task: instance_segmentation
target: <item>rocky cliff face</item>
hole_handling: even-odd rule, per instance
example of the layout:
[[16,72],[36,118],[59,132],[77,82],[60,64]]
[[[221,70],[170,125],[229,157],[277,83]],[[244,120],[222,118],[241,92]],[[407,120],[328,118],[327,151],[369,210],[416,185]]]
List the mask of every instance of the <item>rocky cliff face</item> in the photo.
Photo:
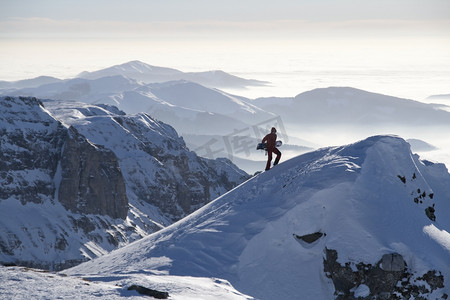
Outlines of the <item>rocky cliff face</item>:
[[125,192],[125,184],[119,169],[117,159],[111,151],[91,144],[86,138],[79,134],[75,128],[66,128],[58,121],[51,117],[43,107],[43,103],[34,98],[13,98],[5,97],[0,103],[4,115],[0,117],[1,127],[0,177],[1,182],[0,189],[2,199],[14,198],[24,204],[31,202],[39,204],[53,198],[57,195],[60,203],[67,209],[73,212],[78,213],[107,215],[113,218],[125,218],[128,210],[128,202]]
[[58,200],[68,210],[82,214],[94,214],[105,215],[115,218],[125,219],[128,212],[128,201],[123,177],[119,168],[118,160],[114,153],[102,147],[96,146],[90,143],[85,137],[81,136],[75,128],[69,127],[60,161],[61,175],[58,194]]
[[146,115],[128,116],[112,107],[87,106],[61,102],[48,102],[49,112],[40,100],[33,98],[23,98],[1,97],[0,104],[2,113],[0,117],[1,146],[0,157],[0,262],[55,269],[62,269],[101,255],[160,229],[183,217],[246,179],[246,174],[227,161],[211,161],[200,158],[186,148],[183,140],[178,136],[173,128]]
[[[103,217],[126,219],[128,211],[128,201],[125,191],[125,183],[119,168],[117,159],[113,152],[92,144],[72,127],[68,128],[52,116],[43,106],[42,102],[34,98],[16,98],[6,97],[0,99],[2,114],[0,118],[1,143],[0,160],[0,205],[1,209],[0,246],[0,261],[51,268],[59,268],[72,265],[82,261],[91,256],[82,254],[81,250],[86,242],[93,240],[100,242],[106,241],[104,248],[108,249],[119,244],[121,239],[116,239],[111,220],[100,222]],[[92,234],[95,229],[112,230],[112,233]],[[79,229],[81,233],[77,236]]]
[[61,124],[46,113],[41,102],[33,98],[11,98],[7,97],[1,99],[0,104],[1,111],[0,120],[1,143],[0,160],[0,199],[7,199],[12,197],[24,204],[28,202],[41,203],[53,197],[55,189],[52,180],[56,171],[61,148],[62,148],[67,130]]
[[171,126],[159,121],[144,113],[132,115],[127,115],[110,106],[95,106],[83,103],[46,101],[45,105],[56,117],[74,128],[96,145],[112,151],[117,157],[126,183],[128,200],[134,204],[145,203],[155,207],[155,211],[149,213],[150,218],[162,224],[167,225],[186,216],[218,196],[229,190],[248,178],[247,174],[239,169],[227,159],[211,160],[199,157],[187,148],[184,141]]

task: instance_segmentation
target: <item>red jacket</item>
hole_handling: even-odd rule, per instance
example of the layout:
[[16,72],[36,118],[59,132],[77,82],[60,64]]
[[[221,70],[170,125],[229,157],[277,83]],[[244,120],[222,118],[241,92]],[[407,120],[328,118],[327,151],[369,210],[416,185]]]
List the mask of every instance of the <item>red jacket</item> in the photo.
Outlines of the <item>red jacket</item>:
[[273,132],[268,134],[263,138],[262,143],[268,142],[267,143],[267,147],[268,151],[273,150],[275,148],[277,136],[275,132],[274,134]]

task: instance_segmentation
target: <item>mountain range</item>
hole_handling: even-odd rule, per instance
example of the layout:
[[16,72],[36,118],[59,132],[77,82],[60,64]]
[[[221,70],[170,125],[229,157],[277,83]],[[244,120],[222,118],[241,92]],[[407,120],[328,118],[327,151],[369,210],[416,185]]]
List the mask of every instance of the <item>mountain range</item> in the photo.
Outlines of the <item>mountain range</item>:
[[[215,88],[229,88],[242,89],[251,86],[262,86],[270,83],[258,80],[241,78],[227,73],[223,71],[219,70],[199,72],[184,72],[171,68],[154,66],[138,61],[131,61],[126,63],[91,72],[85,71],[80,73],[76,78],[91,79],[97,79],[105,77],[124,76],[145,83],[149,83],[175,81],[184,80],[201,84],[202,85]],[[57,83],[65,80],[49,76],[40,76],[35,78],[15,81],[11,82],[5,81],[0,81],[0,89],[15,89],[37,87],[46,84]]]
[[208,87],[219,88],[225,88],[229,87],[236,88],[245,88],[251,86],[260,86],[269,84],[269,82],[251,79],[245,79],[232,75],[220,70],[197,72],[183,72],[172,68],[160,67],[149,65],[139,61],[132,61],[93,72],[82,72],[76,77],[88,79],[98,79],[104,77],[114,76],[118,75],[128,77],[146,83],[152,83],[184,80],[197,83]]
[[[261,140],[273,125],[278,128],[278,133],[285,145],[294,145],[298,147],[284,153],[284,157],[290,158],[315,148],[360,139],[371,135],[391,133],[409,138],[422,140],[444,151],[449,146],[442,144],[446,137],[444,133],[450,126],[450,107],[443,105],[422,103],[414,100],[398,98],[348,87],[338,87],[320,88],[302,93],[294,97],[249,99],[219,91],[220,84],[203,85],[185,76],[181,78],[169,77],[175,74],[187,74],[180,71],[167,68],[156,67],[137,61],[134,61],[93,72],[85,72],[76,78],[58,81],[38,86],[33,82],[23,81],[17,88],[1,88],[0,94],[11,96],[29,96],[46,99],[80,101],[91,104],[110,104],[129,114],[143,112],[174,127],[181,136],[185,137],[186,143],[200,155],[209,158],[226,157],[238,163],[240,167],[250,173],[260,170],[265,156],[252,153],[256,141]],[[201,72],[213,82],[215,77],[214,72]],[[341,132],[346,132],[344,138]]]
[[0,121],[1,134],[0,175],[0,212],[1,216],[0,249],[0,262],[60,269],[103,254],[165,227],[191,213],[248,178],[247,174],[225,159],[211,160],[199,157],[187,148],[183,140],[171,126],[155,120],[146,114],[127,115],[114,107],[89,105],[84,103],[48,101],[44,104],[36,98],[25,98],[1,97],[2,114]]

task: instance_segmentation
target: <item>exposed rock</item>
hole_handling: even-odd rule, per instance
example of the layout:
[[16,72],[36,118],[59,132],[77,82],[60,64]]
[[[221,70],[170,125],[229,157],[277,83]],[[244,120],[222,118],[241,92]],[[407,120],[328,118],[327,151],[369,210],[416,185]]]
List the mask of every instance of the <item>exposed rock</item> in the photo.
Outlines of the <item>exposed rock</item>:
[[65,208],[73,212],[84,214],[92,214],[107,215],[113,218],[118,218],[125,219],[128,211],[128,200],[126,194],[125,183],[119,168],[118,161],[114,153],[99,146],[95,146],[78,133],[75,128],[70,127],[68,132],[61,159],[61,167],[62,171],[58,197],[59,201],[63,204]]
[[64,251],[68,245],[68,243],[64,236],[61,233],[60,235],[56,237],[55,248],[59,250]]
[[432,221],[436,221],[435,210],[433,206],[432,206],[425,208],[425,213],[428,218]]
[[406,177],[405,176],[397,175],[398,178],[404,183],[406,183]]
[[12,232],[4,228],[4,231],[6,231],[6,238],[4,238],[0,236],[0,251],[5,254],[10,256],[14,255],[15,250],[20,248],[22,244],[22,241]]
[[323,236],[327,235],[326,234],[321,232],[315,232],[315,233],[303,235],[301,236],[294,234],[294,236],[295,238],[303,241],[309,244],[310,244],[316,241]]
[[[66,129],[61,123],[50,116],[45,110],[41,102],[34,98],[16,98],[6,97],[0,100],[3,115],[0,119],[2,133],[1,137],[2,145],[0,153],[0,198],[5,199],[12,197],[20,201],[23,205],[29,202],[42,203],[46,200],[52,200],[57,189],[59,201],[68,209],[74,212],[108,215],[114,218],[126,218],[128,205],[123,178],[118,167],[118,161],[113,153],[101,147],[95,146],[90,143],[73,128]],[[59,166],[61,170],[62,179],[59,183],[54,181]]]
[[382,270],[392,272],[402,272],[406,269],[406,264],[401,255],[397,253],[391,253],[389,254],[384,254],[382,257],[380,267]]
[[[113,152],[91,143],[74,128],[69,129],[51,115],[43,106],[42,102],[34,98],[19,98],[5,97],[0,99],[0,108],[2,112],[0,116],[1,145],[0,152],[0,204],[5,204],[0,208],[4,212],[10,211],[11,217],[3,213],[0,234],[0,262],[57,270],[73,266],[87,259],[73,251],[73,248],[83,248],[86,241],[107,241],[111,246],[104,242],[101,246],[111,250],[128,238],[111,236],[111,232],[93,233],[97,228],[103,228],[113,232],[119,230],[111,224],[112,219],[126,219],[128,212],[128,201],[125,191],[125,183],[121,174],[117,158]],[[112,217],[102,227],[99,220],[105,216]],[[72,213],[60,211],[59,203]],[[43,253],[42,261],[38,253]],[[48,253],[54,253],[53,259]],[[91,258],[97,256],[90,253]]]
[[[434,222],[436,221],[435,208],[435,203],[433,203],[427,199],[426,199],[428,195],[429,199],[433,199],[435,194],[431,191],[428,192],[424,190],[419,187],[420,188],[416,188],[410,193],[412,194],[414,203],[419,204],[425,204],[429,206],[425,208],[425,214],[430,220]],[[398,178],[404,183],[406,183],[406,178],[405,176],[397,175]],[[412,175],[411,182],[413,182],[418,178],[415,172]]]
[[150,296],[157,299],[168,299],[169,295],[169,293],[167,292],[163,292],[151,289],[138,285],[133,285],[129,287],[128,286],[128,290],[134,290],[138,292],[140,294]]
[[23,204],[29,202],[40,203],[52,198],[55,190],[52,180],[57,168],[60,152],[66,132],[61,123],[53,119],[43,110],[42,103],[34,98],[17,98],[5,97],[0,100],[0,139],[1,143],[0,156],[0,200],[13,197]]
[[71,216],[69,218],[72,224],[74,230],[76,230],[80,229],[85,233],[87,234],[95,230],[96,228],[95,224],[86,216],[81,216],[77,218],[75,218]]
[[430,271],[425,274],[421,277],[417,279],[419,280],[423,280],[427,282],[430,286],[431,289],[433,290],[444,287],[444,278],[439,272],[439,276],[436,271]]
[[[329,249],[325,249],[324,270],[327,277],[332,279],[335,289],[336,299],[356,299],[355,293],[361,285],[367,286],[371,293],[363,299],[428,299],[427,295],[438,289],[444,288],[444,280],[443,276],[435,271],[429,271],[421,277],[416,278],[408,271],[406,263],[401,255],[397,253],[384,254],[381,259],[376,265],[366,264],[361,262],[356,264],[348,262],[343,265],[337,262],[338,254],[336,250]],[[446,294],[442,292],[442,297],[444,298]]]

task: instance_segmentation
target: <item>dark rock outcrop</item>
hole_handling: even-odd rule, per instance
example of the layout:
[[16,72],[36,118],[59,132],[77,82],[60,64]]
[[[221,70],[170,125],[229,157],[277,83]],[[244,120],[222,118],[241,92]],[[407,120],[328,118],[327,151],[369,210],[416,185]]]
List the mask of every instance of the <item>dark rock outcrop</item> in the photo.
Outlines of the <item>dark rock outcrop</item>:
[[[77,254],[72,248],[83,248],[85,243],[89,241],[101,243],[110,250],[128,239],[121,234],[115,234],[118,230],[113,219],[126,219],[128,212],[128,201],[124,181],[117,158],[113,152],[90,142],[74,128],[65,126],[51,115],[43,106],[42,102],[35,98],[20,98],[4,97],[0,99],[1,114],[0,119],[0,202],[2,213],[0,231],[0,262],[20,264],[19,265],[57,270],[73,266],[86,260],[86,255]],[[103,229],[104,233],[94,233],[95,229]],[[59,210],[60,203],[67,211]],[[53,253],[56,259],[46,254]],[[84,251],[89,254],[88,246]],[[97,255],[88,254],[92,257]]]
[[390,272],[402,272],[404,271],[406,267],[406,263],[401,255],[397,253],[391,253],[389,254],[384,254],[382,257],[380,264],[380,268],[385,271]]
[[325,233],[318,231],[320,232],[317,232],[300,236],[296,234],[293,234],[294,237],[298,240],[304,241],[305,242],[309,244],[311,244],[313,243],[322,237],[327,235]]
[[128,211],[128,201],[123,177],[119,168],[118,160],[114,153],[108,150],[103,147],[94,145],[85,138],[79,134],[75,128],[70,127],[67,136],[62,152],[61,163],[61,179],[58,196],[59,201],[67,209],[73,212],[84,214],[92,214],[107,215],[113,218],[118,218],[125,219]]
[[0,102],[0,149],[0,200],[12,197],[24,204],[28,202],[40,203],[52,198],[55,190],[52,180],[56,172],[60,154],[67,130],[63,127],[61,123],[55,120],[43,111],[41,102],[34,98],[19,98],[3,97]]
[[[441,274],[435,271],[431,270],[421,277],[415,277],[409,271],[406,263],[401,255],[397,253],[391,253],[383,255],[380,261],[374,265],[362,263],[346,263],[342,265],[337,261],[338,255],[338,251],[331,249],[325,249],[325,257],[323,262],[325,275],[332,280],[335,288],[336,299],[421,299],[425,300],[430,293],[443,287],[444,278]],[[363,297],[359,296],[355,296],[355,291],[362,286],[366,287],[367,293]],[[445,293],[441,293],[444,300],[447,297]]]
[[128,204],[123,177],[119,169],[117,159],[113,152],[98,146],[94,145],[72,128],[67,129],[44,110],[42,102],[34,98],[18,98],[4,97],[0,102],[3,114],[0,118],[1,126],[0,179],[0,199],[14,198],[24,205],[29,202],[38,204],[48,200],[54,200],[55,191],[58,191],[58,198],[65,208],[77,213],[107,215],[113,218],[125,218],[127,214]]
[[126,289],[129,290],[134,290],[140,294],[150,296],[157,299],[168,299],[169,295],[169,293],[167,292],[163,292],[151,289],[138,285],[132,285]]

